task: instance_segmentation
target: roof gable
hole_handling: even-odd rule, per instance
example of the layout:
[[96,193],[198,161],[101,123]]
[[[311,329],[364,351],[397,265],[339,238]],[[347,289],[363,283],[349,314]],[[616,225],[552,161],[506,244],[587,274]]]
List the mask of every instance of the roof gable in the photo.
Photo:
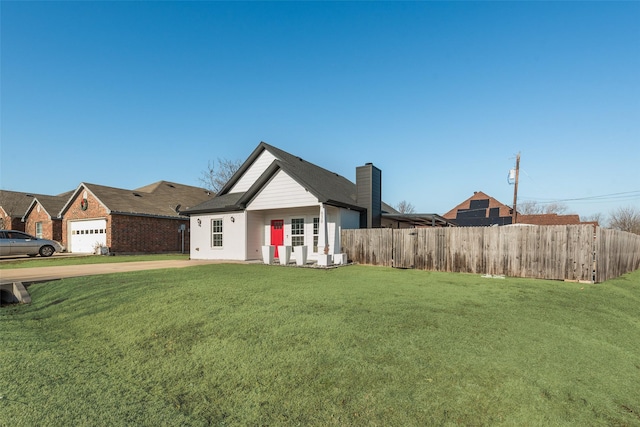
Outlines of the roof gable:
[[85,190],[91,193],[107,210],[110,214],[143,215],[165,217],[178,217],[181,210],[197,205],[213,197],[212,193],[202,188],[163,181],[159,182],[133,190],[124,189],[88,183],[81,183],[61,211],[61,214],[68,209],[73,200],[77,198],[80,193]]
[[53,197],[45,195],[32,193],[17,192],[6,190],[0,190],[0,205],[6,214],[11,217],[16,217],[20,218],[24,216],[27,211],[36,197]]
[[317,197],[307,190],[294,179],[284,170],[280,168],[271,178],[255,195],[246,206],[248,210],[273,209],[314,205],[318,205]]
[[442,216],[449,220],[454,220],[458,226],[479,226],[502,225],[511,224],[513,221],[511,208],[483,192],[477,191],[469,198]]
[[[248,204],[279,170],[285,171],[287,175],[315,197],[319,202],[359,210],[364,209],[356,204],[356,185],[337,173],[330,171],[264,142],[261,142],[217,195],[216,198],[238,193],[244,192],[243,196],[234,198],[237,202],[232,209],[241,210]],[[220,210],[223,203],[207,202],[192,209],[188,209],[188,213],[203,213],[212,210],[216,211]],[[228,209],[233,207],[226,204],[230,199],[225,196],[224,203]]]
[[229,190],[229,191],[234,193],[247,191],[252,186],[277,158],[273,154],[266,150],[262,150],[255,158],[251,164],[244,170],[242,174]]
[[511,210],[510,206],[504,204],[492,197],[481,191],[476,191],[473,195],[446,213],[441,216],[447,219],[456,219],[457,213],[460,210],[467,210],[471,209],[472,202],[477,201],[484,200],[488,200],[488,205],[482,209],[493,209],[498,208],[499,210],[500,216],[507,216],[511,214]]
[[48,196],[40,195],[35,197],[22,218],[23,222],[31,212],[38,204],[41,206],[51,219],[60,219],[61,217],[60,212],[65,205],[69,197],[74,192],[68,192],[58,196]]

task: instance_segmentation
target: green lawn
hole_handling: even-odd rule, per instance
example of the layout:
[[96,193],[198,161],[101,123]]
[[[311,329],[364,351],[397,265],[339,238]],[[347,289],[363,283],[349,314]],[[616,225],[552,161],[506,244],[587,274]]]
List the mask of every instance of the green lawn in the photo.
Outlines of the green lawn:
[[33,304],[0,308],[0,426],[50,426],[361,425],[400,426],[468,425],[546,426],[640,426],[640,271],[597,285],[521,279],[486,279],[479,276],[357,266],[327,270],[255,265],[214,265],[69,279],[29,286]]
[[56,256],[47,258],[37,257],[32,258],[28,256],[10,259],[4,259],[0,264],[0,269],[28,268],[87,264],[110,263],[126,262],[147,261],[178,260],[189,260],[189,254],[152,254],[150,255],[126,255],[110,256],[88,255],[73,256],[73,255]]

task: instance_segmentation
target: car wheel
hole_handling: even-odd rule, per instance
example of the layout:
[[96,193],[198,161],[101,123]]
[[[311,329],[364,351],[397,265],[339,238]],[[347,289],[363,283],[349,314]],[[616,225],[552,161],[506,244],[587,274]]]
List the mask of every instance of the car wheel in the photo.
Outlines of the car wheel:
[[41,257],[50,257],[55,251],[55,250],[52,246],[48,245],[41,247],[39,251]]

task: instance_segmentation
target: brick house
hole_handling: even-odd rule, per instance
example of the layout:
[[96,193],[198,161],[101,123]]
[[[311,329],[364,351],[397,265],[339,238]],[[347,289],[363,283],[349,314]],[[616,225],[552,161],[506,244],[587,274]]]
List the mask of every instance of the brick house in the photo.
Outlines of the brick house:
[[[60,197],[58,196],[52,196],[4,190],[0,190],[0,228],[22,231],[26,231],[23,219],[33,202],[35,198],[41,198]],[[45,235],[44,238],[51,238]]]
[[[473,195],[443,215],[443,217],[454,221],[460,226],[477,226],[508,225],[512,224],[512,215],[513,211],[511,207],[500,202],[494,198],[480,191],[476,191]],[[520,224],[541,225],[564,225],[585,224],[577,214],[561,215],[553,213],[547,214],[534,214],[526,215],[517,213],[516,223]],[[599,225],[596,222],[585,222],[589,224]]]
[[526,215],[522,214],[518,214],[517,219],[517,223],[537,225],[570,225],[581,224],[579,215],[575,214],[561,215],[553,213],[548,214],[530,214]]
[[24,226],[24,231],[37,237],[54,240],[62,243],[62,217],[59,215],[61,210],[72,193],[71,191],[58,196],[51,196],[39,195],[35,196],[21,219]]
[[180,252],[189,249],[189,219],[180,215],[180,211],[199,204],[212,198],[213,194],[205,189],[164,181],[160,181],[153,184],[133,190],[122,189],[83,182],[71,195],[60,211],[62,241],[69,252],[89,253],[95,251],[96,247],[107,247],[111,253],[147,253]]
[[476,191],[473,195],[443,215],[444,218],[455,221],[458,226],[479,226],[502,225],[507,225],[512,223],[512,208],[500,202],[496,199],[480,191]]

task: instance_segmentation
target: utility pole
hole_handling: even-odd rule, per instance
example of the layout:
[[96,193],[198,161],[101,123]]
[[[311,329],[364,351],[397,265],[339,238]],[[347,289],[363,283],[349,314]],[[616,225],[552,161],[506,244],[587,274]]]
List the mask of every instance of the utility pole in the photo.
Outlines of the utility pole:
[[516,224],[517,222],[517,213],[516,209],[517,205],[517,195],[518,187],[519,173],[520,153],[518,153],[516,159],[515,177],[514,194],[513,206],[512,219],[512,224]]

